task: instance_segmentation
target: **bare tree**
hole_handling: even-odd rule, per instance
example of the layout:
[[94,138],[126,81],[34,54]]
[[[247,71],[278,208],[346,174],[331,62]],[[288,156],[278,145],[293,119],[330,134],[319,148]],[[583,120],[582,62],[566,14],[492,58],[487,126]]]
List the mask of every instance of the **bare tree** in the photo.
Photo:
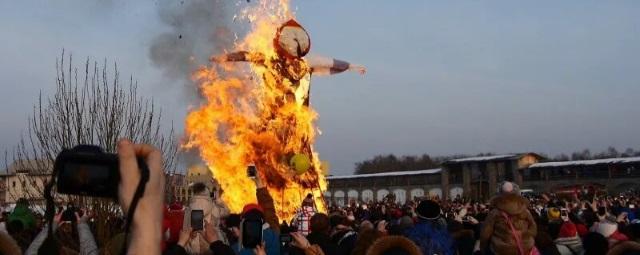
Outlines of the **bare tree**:
[[[137,83],[131,76],[123,86],[116,63],[113,64],[113,70],[109,72],[106,59],[102,65],[87,59],[81,69],[76,68],[73,64],[71,55],[66,56],[63,50],[60,59],[56,60],[57,76],[55,80],[56,90],[52,96],[46,97],[41,94],[28,121],[28,127],[19,144],[13,151],[14,169],[28,169],[31,173],[23,175],[27,182],[33,182],[33,176],[50,174],[56,156],[63,148],[71,148],[80,144],[91,144],[100,145],[106,152],[115,153],[118,138],[128,138],[137,143],[145,143],[153,145],[162,151],[166,174],[174,174],[178,146],[174,136],[173,125],[163,129],[161,123],[161,110],[154,104],[153,100],[145,99],[137,93]],[[70,200],[81,206],[90,207],[96,214],[96,240],[102,244],[118,230],[108,224],[107,217],[119,214],[119,208],[114,200],[82,197],[67,197],[56,195],[56,201],[60,203]],[[34,196],[26,198],[42,198],[43,184],[36,186],[36,192],[23,193],[19,196]]]

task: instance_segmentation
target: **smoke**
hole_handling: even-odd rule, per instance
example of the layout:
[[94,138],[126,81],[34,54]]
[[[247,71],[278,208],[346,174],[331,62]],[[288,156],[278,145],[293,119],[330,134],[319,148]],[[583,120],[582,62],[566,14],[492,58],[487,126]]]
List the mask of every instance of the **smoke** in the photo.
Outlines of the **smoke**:
[[[235,6],[232,1],[224,0],[159,0],[157,9],[160,20],[167,28],[166,32],[158,35],[153,39],[149,48],[149,57],[153,64],[161,70],[166,80],[165,85],[181,85],[186,100],[177,100],[185,102],[185,106],[190,105],[197,105],[202,99],[199,94],[196,84],[190,78],[193,72],[203,65],[207,65],[210,56],[221,53],[232,48],[235,37],[233,33],[232,23]],[[197,150],[189,150],[181,152],[181,162],[187,166],[203,163]]]
[[153,40],[149,49],[149,57],[155,66],[159,68],[170,82],[186,86],[187,95],[197,95],[197,89],[190,79],[191,74],[200,66],[207,64],[210,56],[221,53],[226,49],[231,49],[235,37],[232,32],[231,25],[234,5],[229,0],[185,0],[181,1],[169,0],[159,0],[158,5],[158,14],[161,21],[167,25],[168,31],[159,35]]

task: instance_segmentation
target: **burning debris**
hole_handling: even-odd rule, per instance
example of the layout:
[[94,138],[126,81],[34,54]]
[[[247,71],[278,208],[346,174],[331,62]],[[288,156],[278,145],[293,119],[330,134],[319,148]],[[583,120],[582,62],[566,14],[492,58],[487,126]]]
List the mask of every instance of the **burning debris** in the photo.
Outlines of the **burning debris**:
[[199,85],[206,102],[187,116],[185,129],[188,137],[187,148],[199,148],[201,156],[225,191],[223,198],[232,211],[240,211],[245,204],[255,202],[255,188],[253,182],[243,173],[248,165],[255,164],[258,170],[258,177],[264,181],[273,197],[278,215],[282,219],[290,219],[308,192],[312,194],[320,211],[324,211],[321,192],[327,188],[324,177],[327,167],[322,165],[312,146],[316,136],[315,121],[318,115],[309,105],[310,78],[312,74],[332,74],[354,69],[364,74],[364,67],[333,59],[305,58],[311,47],[310,37],[302,26],[295,21],[287,0],[274,1],[264,0],[243,10],[241,16],[252,24],[250,32],[234,46],[233,52],[225,55],[211,57],[212,66],[200,68],[194,75],[194,79]]

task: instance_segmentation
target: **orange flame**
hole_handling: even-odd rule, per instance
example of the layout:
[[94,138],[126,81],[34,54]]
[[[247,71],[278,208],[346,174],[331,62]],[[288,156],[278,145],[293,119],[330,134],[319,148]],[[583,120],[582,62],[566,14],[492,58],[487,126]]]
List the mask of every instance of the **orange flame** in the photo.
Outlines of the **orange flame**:
[[[273,1],[263,0],[256,5],[241,11],[241,17],[250,21],[252,25],[251,30],[243,39],[236,43],[234,51],[240,50],[257,53],[265,60],[263,64],[252,64],[224,63],[211,67],[201,67],[193,76],[207,102],[187,115],[185,129],[188,139],[186,148],[198,148],[201,156],[208,166],[224,191],[222,198],[233,212],[240,212],[245,204],[256,202],[255,186],[252,180],[247,177],[245,172],[248,165],[255,164],[274,199],[277,214],[281,220],[290,220],[306,195],[312,193],[319,211],[325,211],[322,194],[326,187],[324,176],[320,168],[320,159],[312,148],[316,133],[314,124],[317,117],[316,111],[300,103],[300,97],[287,101],[286,96],[291,93],[293,83],[279,74],[271,60],[277,58],[273,43],[277,28],[285,21],[294,17],[290,10],[288,0]],[[307,172],[297,175],[289,165],[289,160],[293,154],[305,154],[311,158],[312,166]]]

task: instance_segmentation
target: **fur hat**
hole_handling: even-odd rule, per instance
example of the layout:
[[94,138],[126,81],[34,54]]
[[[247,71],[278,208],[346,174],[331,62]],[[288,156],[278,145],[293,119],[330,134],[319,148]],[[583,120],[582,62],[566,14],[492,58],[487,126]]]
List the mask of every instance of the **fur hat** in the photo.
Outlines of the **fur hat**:
[[439,218],[441,213],[441,209],[439,204],[437,202],[430,200],[422,200],[418,205],[416,209],[416,213],[417,213],[419,218],[430,220],[434,220]]
[[405,237],[399,236],[386,236],[377,239],[367,250],[366,255],[418,255],[422,254],[420,250],[413,241]]

